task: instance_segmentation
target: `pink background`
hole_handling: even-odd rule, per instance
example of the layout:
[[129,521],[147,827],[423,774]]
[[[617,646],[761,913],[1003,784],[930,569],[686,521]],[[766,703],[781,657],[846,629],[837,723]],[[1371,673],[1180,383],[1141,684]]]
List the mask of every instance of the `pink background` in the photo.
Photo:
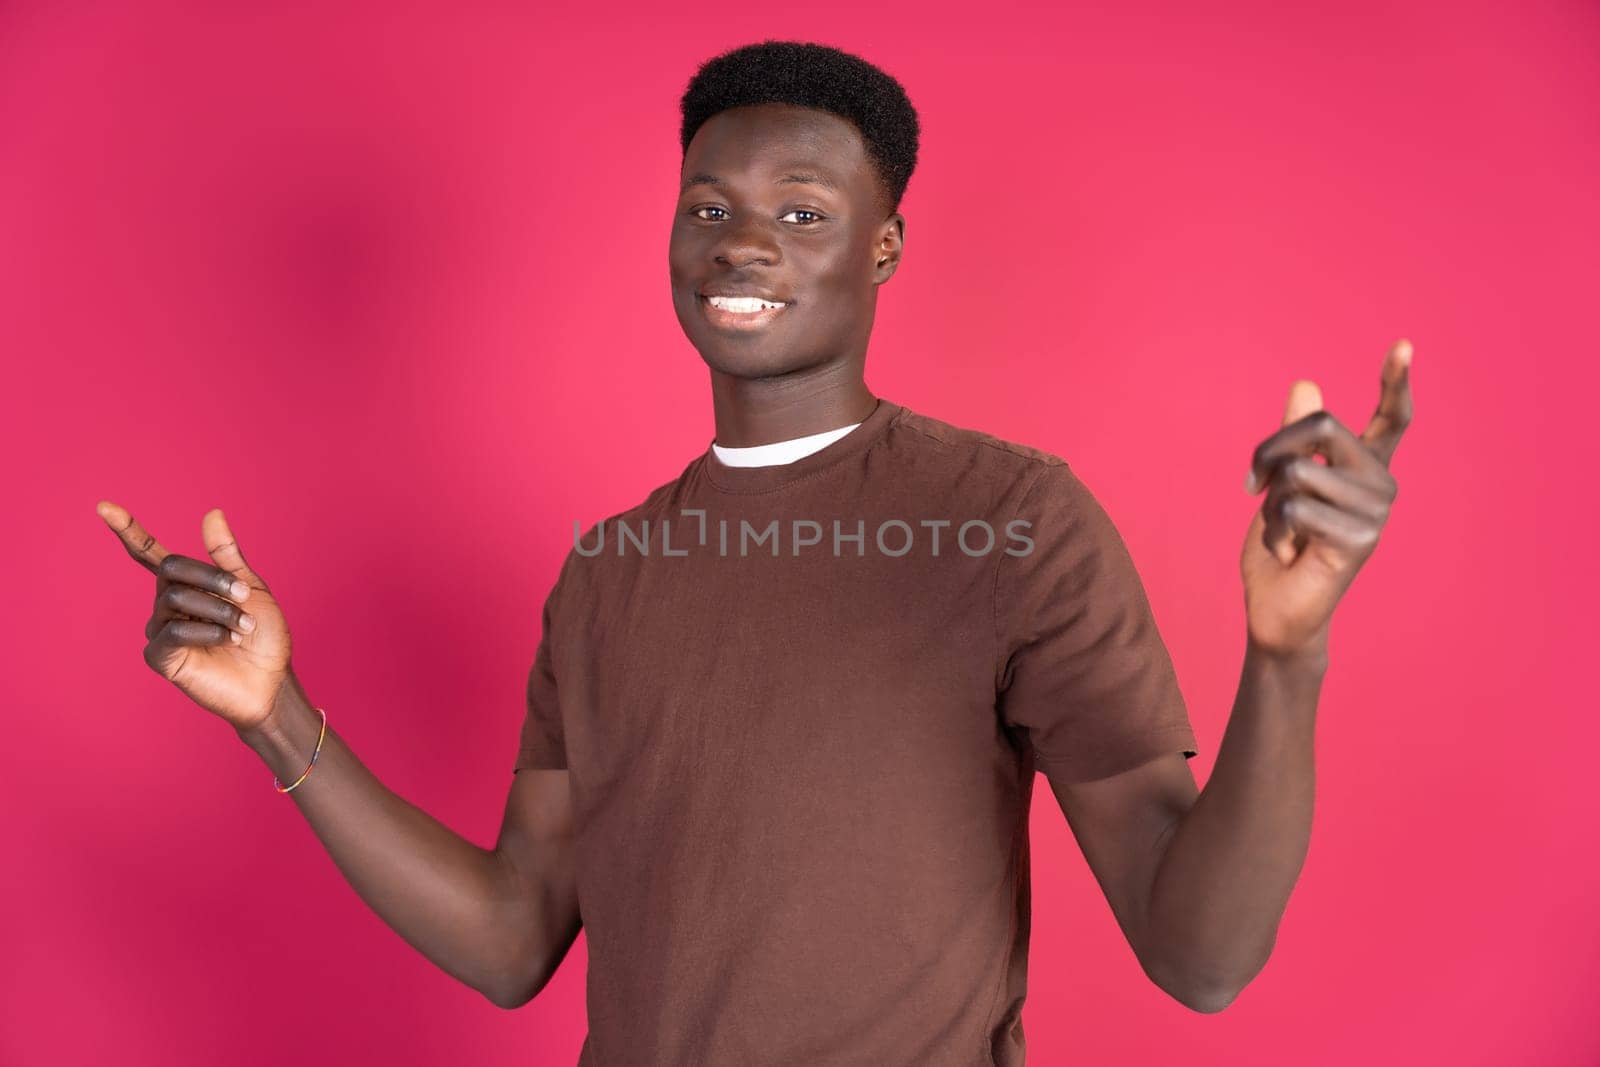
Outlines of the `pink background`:
[[745,9],[578,5],[537,14],[450,5],[230,12],[159,5],[9,4],[0,10],[0,343],[8,358],[2,417],[11,518],[0,932],[0,1061],[6,1064],[573,1063],[583,1036],[584,940],[535,1002],[508,1014],[433,967],[362,904],[257,757],[141,661],[153,586],[93,511],[102,496],[125,505],[174,551],[201,556],[200,515],[218,505],[290,614],[299,676],[353,749],[390,787],[480,845],[493,845],[506,798],[540,607],[577,519],[593,523],[674,477],[712,438],[706,370],[678,327],[667,293],[666,241],[679,165],[676,100],[698,61],[764,36],[815,40],[856,51],[902,80],[922,115],[924,147],[906,199],[906,260],[883,296],[867,369],[870,388],[914,409],[1066,455],[1118,522],[1143,575],[1202,739],[1196,777],[1210,774],[1237,682],[1245,632],[1237,553],[1254,505],[1240,485],[1252,447],[1278,426],[1290,382],[1309,376],[1352,430],[1366,424],[1388,343],[1413,339],[1416,420],[1392,467],[1402,489],[1383,542],[1339,608],[1318,722],[1318,805],[1310,855],[1271,962],[1231,1008],[1205,1017],[1168,1000],[1138,969],[1048,790],[1033,809],[1035,923],[1026,1033],[1035,1063],[1574,1064],[1600,1061],[1594,697],[1582,665],[1595,638],[1594,418],[1600,8],[1573,3],[1341,6],[1317,15],[1276,4],[1122,5],[1116,14],[1049,7],[823,4],[768,17]]

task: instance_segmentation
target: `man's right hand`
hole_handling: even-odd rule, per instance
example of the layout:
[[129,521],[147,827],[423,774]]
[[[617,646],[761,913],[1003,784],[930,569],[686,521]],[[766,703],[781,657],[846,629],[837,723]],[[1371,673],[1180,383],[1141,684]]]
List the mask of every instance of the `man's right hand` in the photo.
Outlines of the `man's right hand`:
[[105,499],[97,503],[97,512],[118,537],[131,558],[156,576],[153,612],[145,626],[144,662],[201,706],[225,720],[241,734],[262,724],[271,715],[280,693],[290,688],[291,639],[283,614],[265,583],[247,564],[220,509],[211,509],[202,518],[202,538],[213,563],[170,553],[123,508]]

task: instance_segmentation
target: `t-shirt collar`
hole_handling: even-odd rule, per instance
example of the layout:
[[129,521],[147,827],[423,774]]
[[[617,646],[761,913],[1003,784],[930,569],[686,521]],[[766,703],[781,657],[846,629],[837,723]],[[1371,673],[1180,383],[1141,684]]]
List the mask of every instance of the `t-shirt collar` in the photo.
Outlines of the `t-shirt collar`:
[[709,483],[719,490],[735,493],[752,493],[769,492],[810,476],[847,458],[865,452],[877,439],[903,407],[883,397],[878,397],[876,406],[857,427],[822,448],[789,463],[750,467],[729,466],[717,457],[709,440],[701,459],[702,469]]

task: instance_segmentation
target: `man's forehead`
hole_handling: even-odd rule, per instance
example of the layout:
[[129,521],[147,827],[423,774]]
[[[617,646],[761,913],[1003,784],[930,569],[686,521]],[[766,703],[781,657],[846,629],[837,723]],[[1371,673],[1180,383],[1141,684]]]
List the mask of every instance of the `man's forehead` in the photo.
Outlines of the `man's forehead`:
[[680,192],[695,186],[726,188],[735,180],[745,178],[757,183],[767,180],[774,185],[812,184],[838,193],[848,192],[849,178],[830,166],[812,157],[797,157],[769,162],[748,158],[733,166],[719,165],[709,170],[704,162],[698,169],[684,173],[680,186]]
[[749,140],[737,139],[691,152],[684,157],[680,190],[699,184],[722,188],[734,182],[778,185],[808,183],[843,194],[856,184],[862,161],[860,151],[838,143],[812,146],[789,141],[754,145]]
[[780,168],[792,164],[803,169],[823,168],[860,155],[863,146],[854,124],[831,113],[788,105],[739,106],[719,113],[703,123],[692,140],[685,158],[686,166],[692,166],[695,159],[714,155],[725,166],[746,162]]

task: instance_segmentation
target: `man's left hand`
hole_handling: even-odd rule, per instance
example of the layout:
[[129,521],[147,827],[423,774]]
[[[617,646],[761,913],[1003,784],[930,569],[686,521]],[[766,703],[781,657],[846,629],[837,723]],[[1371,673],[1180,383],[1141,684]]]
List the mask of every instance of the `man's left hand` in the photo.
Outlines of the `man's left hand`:
[[1376,546],[1398,490],[1387,466],[1413,416],[1409,372],[1413,346],[1403,338],[1388,351],[1381,374],[1381,391],[1377,409],[1359,438],[1323,408],[1320,391],[1313,381],[1298,381],[1292,386],[1282,428],[1263,441],[1254,451],[1246,491],[1268,490],[1250,525],[1240,558],[1250,642],[1274,656],[1326,655],[1329,624],[1334,608]]

